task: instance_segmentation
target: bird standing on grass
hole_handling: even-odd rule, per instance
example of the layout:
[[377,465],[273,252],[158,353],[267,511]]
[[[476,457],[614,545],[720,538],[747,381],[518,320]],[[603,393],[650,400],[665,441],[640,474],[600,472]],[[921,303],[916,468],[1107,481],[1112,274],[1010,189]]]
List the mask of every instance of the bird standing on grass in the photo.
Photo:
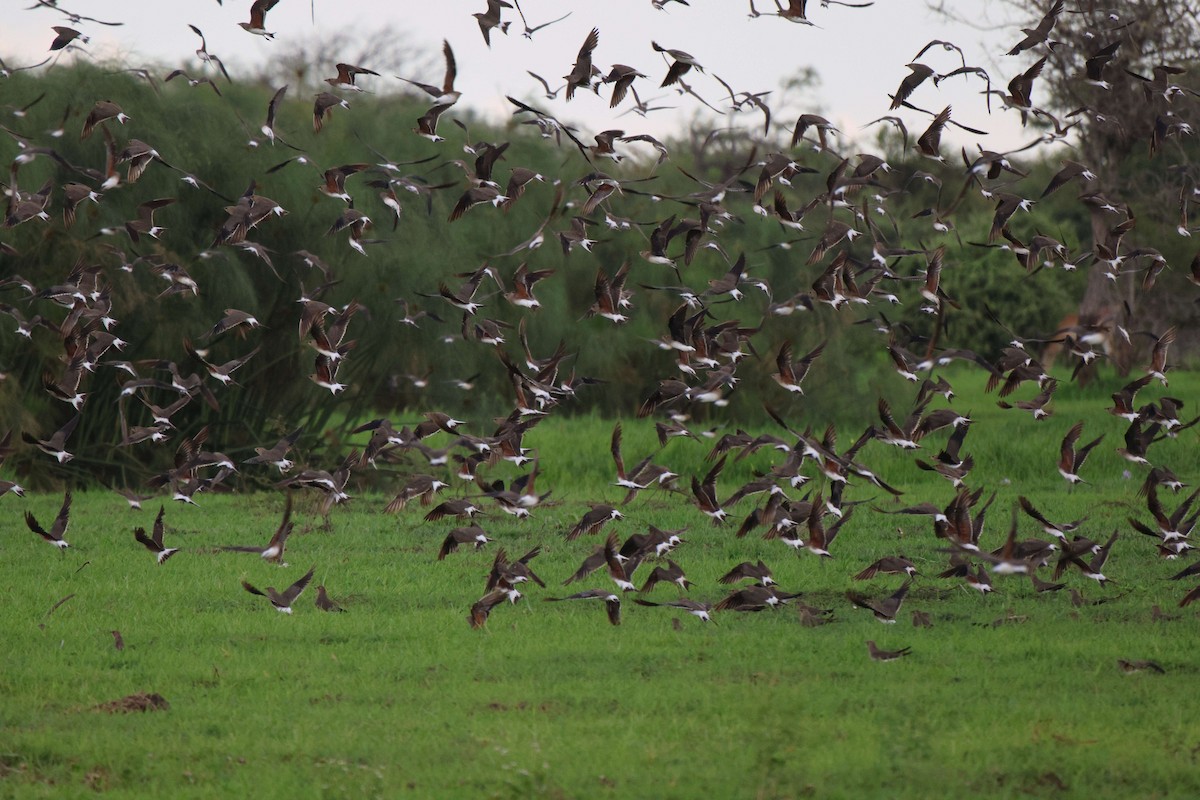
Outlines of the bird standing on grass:
[[878,649],[874,641],[868,640],[866,643],[868,647],[868,651],[872,660],[884,662],[897,660],[911,653],[911,647],[904,647],[898,650],[891,651]]

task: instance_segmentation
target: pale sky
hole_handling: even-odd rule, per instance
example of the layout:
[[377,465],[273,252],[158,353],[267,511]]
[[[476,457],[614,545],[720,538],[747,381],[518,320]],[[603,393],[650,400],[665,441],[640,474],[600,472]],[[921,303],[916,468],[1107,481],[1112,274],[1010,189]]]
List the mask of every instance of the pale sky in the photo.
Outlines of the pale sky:
[[[87,51],[102,58],[120,55],[128,67],[156,63],[198,72],[197,40],[187,26],[188,22],[204,30],[210,51],[227,61],[234,80],[252,64],[286,47],[288,41],[347,26],[364,29],[390,24],[423,52],[423,63],[437,64],[434,74],[410,76],[431,83],[441,83],[440,40],[449,39],[456,53],[461,104],[497,119],[511,110],[503,95],[513,94],[591,133],[611,128],[668,137],[703,107],[695,99],[658,87],[669,66],[649,43],[689,52],[707,71],[684,79],[713,106],[726,107],[729,99],[712,75],[719,75],[737,91],[766,92],[780,123],[790,128],[800,113],[820,111],[847,135],[873,143],[874,131],[861,131],[862,125],[888,112],[889,96],[908,72],[905,66],[930,39],[952,40],[965,51],[968,65],[986,67],[1000,89],[1031,60],[1000,55],[1021,37],[1019,28],[1034,20],[1018,20],[998,27],[985,48],[982,31],[951,24],[927,9],[924,0],[878,0],[871,8],[823,7],[818,0],[810,0],[808,15],[814,26],[795,24],[775,16],[748,17],[749,0],[690,0],[690,7],[671,2],[663,12],[646,0],[524,0],[520,6],[533,26],[570,12],[570,16],[526,39],[516,8],[502,10],[513,26],[507,36],[493,30],[491,50],[485,46],[473,13],[485,11],[487,0],[311,0],[283,0],[267,15],[267,28],[278,35],[274,42],[249,34],[236,25],[249,19],[249,0],[58,0],[64,8],[108,21],[124,21],[122,27],[108,27],[85,21],[72,25],[92,38]],[[571,68],[580,45],[593,25],[601,32],[593,63],[606,72],[613,63],[629,64],[649,76],[635,83],[642,98],[678,108],[655,112],[645,119],[632,114],[616,116],[631,104],[608,110],[609,87],[600,96],[577,92],[574,101],[546,100],[526,69],[540,74],[557,87]],[[944,141],[973,147],[976,142],[995,150],[1013,149],[1035,137],[1021,128],[1015,112],[987,113],[980,81],[957,78],[935,87],[930,82],[918,88],[910,101],[933,112],[953,103],[955,120],[990,133],[987,138],[948,129]],[[11,68],[42,60],[54,36],[51,26],[73,24],[54,9],[16,10],[10,5],[0,36],[0,54]],[[806,66],[816,70],[821,84],[812,96],[784,95],[781,84]],[[1004,11],[988,0],[955,0],[954,11],[983,22],[991,8],[994,20]],[[961,65],[957,54],[934,47],[920,61],[943,73]],[[368,90],[393,91],[400,83],[388,74],[360,81]],[[913,140],[925,128],[929,117],[901,108]],[[761,131],[761,112],[735,114],[732,123]],[[760,12],[774,7],[774,0],[754,0]],[[331,64],[322,66],[324,75],[336,74]],[[67,52],[63,60],[83,57]]]

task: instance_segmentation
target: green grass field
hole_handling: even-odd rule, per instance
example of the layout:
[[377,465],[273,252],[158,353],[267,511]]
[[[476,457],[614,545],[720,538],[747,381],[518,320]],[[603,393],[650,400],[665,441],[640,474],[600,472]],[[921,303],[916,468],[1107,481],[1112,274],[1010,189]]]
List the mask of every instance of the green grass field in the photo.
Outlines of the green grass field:
[[[689,528],[673,557],[695,583],[690,596],[714,602],[727,592],[715,579],[739,561],[763,558],[785,590],[802,591],[805,604],[834,610],[830,624],[807,628],[793,607],[753,614],[719,613],[710,625],[669,609],[625,605],[622,626],[609,626],[600,603],[544,603],[542,598],[611,584],[602,571],[572,587],[559,586],[603,537],[565,541],[562,534],[592,502],[619,502],[607,453],[611,419],[551,419],[526,437],[542,458],[539,488],[554,495],[525,522],[492,511],[481,523],[497,542],[436,561],[437,547],[454,522],[425,523],[416,503],[396,516],[382,513],[389,496],[357,492],[323,530],[314,498],[300,497],[285,569],[216,546],[267,542],[284,507],[281,494],[200,495],[198,507],[168,506],[165,544],[185,549],[161,567],[131,536],[134,526],[150,527],[159,504],[134,513],[112,492],[77,490],[64,555],[25,529],[23,513],[53,519],[62,495],[0,498],[4,651],[0,673],[0,797],[395,797],[907,797],[962,796],[1195,797],[1200,790],[1193,705],[1197,612],[1175,606],[1194,583],[1165,581],[1188,561],[1161,561],[1151,540],[1130,530],[1126,516],[1150,519],[1135,492],[1144,472],[1115,455],[1125,423],[1103,413],[1116,377],[1086,390],[1064,385],[1046,422],[996,408],[977,373],[960,373],[955,404],[978,419],[963,448],[979,463],[968,484],[998,493],[982,543],[1000,546],[1016,496],[1023,493],[1056,521],[1091,515],[1083,530],[1097,540],[1122,530],[1105,570],[1114,583],[1103,589],[1073,570],[1064,579],[1096,605],[1073,606],[1066,591],[1037,595],[1025,578],[998,576],[988,597],[936,576],[947,560],[927,518],[885,515],[861,506],[825,559],[733,531],[758,497],[731,509],[732,524],[717,529],[681,496],[645,491],[610,528],[625,538],[648,525]],[[538,543],[544,551],[532,564],[549,585],[493,612],[484,630],[467,626],[467,610],[479,597],[497,545],[516,556]],[[895,625],[882,625],[844,598],[847,588],[882,597],[902,583],[895,575],[857,584],[850,577],[877,557],[906,553],[921,571]],[[912,455],[872,442],[861,459],[905,494],[899,505],[951,500],[950,484],[912,467]],[[1107,435],[1082,472],[1090,483],[1068,493],[1054,466],[1061,436],[1078,419],[1088,420],[1083,439]],[[1153,447],[1151,459],[1194,481],[1199,463],[1195,429]],[[317,577],[288,617],[238,584],[286,586],[312,565]],[[673,440],[658,458],[688,478],[706,471],[708,442]],[[159,693],[171,704],[165,712],[109,713],[96,707],[138,692]],[[650,422],[625,421],[625,457],[630,463],[657,446]],[[728,466],[719,483],[722,496],[778,457],[766,452]],[[868,638],[885,648],[912,647],[911,656],[888,664],[868,659]],[[349,613],[321,613],[312,604],[320,581]],[[1152,659],[1166,672],[1122,673],[1116,659]],[[1173,375],[1170,394],[1192,398],[1200,382],[1186,373]],[[889,496],[855,485],[846,496],[891,509]],[[929,612],[933,628],[913,628],[912,610]],[[1020,518],[1022,537],[1041,535],[1032,520]],[[946,432],[932,435],[921,456],[940,448]],[[675,587],[659,586],[651,599],[671,599]],[[110,630],[120,630],[126,647],[116,650]],[[799,402],[783,412],[803,423]],[[1174,618],[1154,620],[1155,604]],[[843,448],[860,431],[842,431]]]

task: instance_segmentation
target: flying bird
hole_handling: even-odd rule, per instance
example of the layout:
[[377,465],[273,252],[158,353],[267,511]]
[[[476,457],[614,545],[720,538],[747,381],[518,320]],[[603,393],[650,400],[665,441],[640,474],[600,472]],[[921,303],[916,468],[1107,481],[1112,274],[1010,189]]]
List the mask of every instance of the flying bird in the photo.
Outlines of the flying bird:
[[179,552],[179,548],[166,548],[163,543],[164,529],[163,519],[165,512],[165,507],[161,506],[153,526],[152,533],[149,537],[143,528],[139,527],[134,530],[135,540],[144,546],[156,556],[157,563],[161,565],[174,554]]
[[571,71],[565,76],[566,82],[566,100],[572,100],[576,88],[589,87],[594,73],[600,72],[594,66],[592,60],[593,51],[597,47],[599,39],[599,32],[597,28],[592,28],[578,52],[576,60]]
[[260,590],[243,579],[242,584],[243,588],[249,593],[268,598],[278,612],[292,614],[292,605],[310,582],[315,572],[315,564],[310,570],[295,582],[281,592],[270,586],[264,590]]
[[478,12],[471,14],[477,21],[486,45],[491,48],[490,33],[492,29],[499,28],[502,33],[506,34],[511,23],[507,21],[501,21],[501,8],[513,8],[512,4],[503,0],[487,0],[487,10],[483,12]]
[[1104,438],[1103,434],[1077,450],[1076,445],[1081,435],[1084,423],[1080,421],[1071,428],[1063,439],[1060,450],[1060,458],[1058,464],[1058,469],[1063,478],[1072,486],[1077,483],[1084,482],[1078,473],[1090,452]]
[[32,512],[26,511],[25,520],[29,529],[47,541],[63,551],[71,545],[63,538],[69,526],[70,520],[70,510],[72,498],[71,492],[67,490],[64,495],[64,499],[61,507],[48,532],[41,526]]
[[250,22],[239,22],[239,26],[249,33],[273,40],[275,34],[266,30],[265,25],[265,16],[280,0],[254,0],[250,9]]

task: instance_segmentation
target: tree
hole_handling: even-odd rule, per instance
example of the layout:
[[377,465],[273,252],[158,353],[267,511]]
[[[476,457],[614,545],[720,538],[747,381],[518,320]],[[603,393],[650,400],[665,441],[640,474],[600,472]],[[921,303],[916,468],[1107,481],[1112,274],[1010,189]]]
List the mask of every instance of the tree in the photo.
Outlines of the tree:
[[[1183,285],[1182,276],[1162,276],[1165,292],[1138,291],[1142,281],[1129,269],[1113,281],[1104,248],[1115,258],[1151,241],[1170,263],[1189,262],[1192,254],[1184,252],[1184,236],[1174,233],[1198,183],[1197,151],[1189,139],[1198,93],[1176,82],[1197,62],[1196,42],[1200,35],[1200,3],[1189,0],[1131,0],[1113,8],[1086,1],[1064,10],[1062,3],[1032,3],[1025,0],[1004,0],[1011,19],[1046,32],[1046,41],[1020,51],[1025,60],[1045,58],[1034,99],[1038,125],[1052,126],[1055,136],[1063,135],[1078,151],[1063,156],[1087,165],[1096,177],[1079,191],[1105,198],[1107,203],[1089,203],[1094,259],[1079,307],[1079,322],[1133,329],[1163,326],[1194,312],[1169,285]],[[1137,345],[1115,335],[1112,339],[1113,361],[1123,374],[1130,367]],[[972,24],[942,0],[930,5],[937,11],[964,24]],[[1183,349],[1195,348],[1195,338],[1178,344]]]

